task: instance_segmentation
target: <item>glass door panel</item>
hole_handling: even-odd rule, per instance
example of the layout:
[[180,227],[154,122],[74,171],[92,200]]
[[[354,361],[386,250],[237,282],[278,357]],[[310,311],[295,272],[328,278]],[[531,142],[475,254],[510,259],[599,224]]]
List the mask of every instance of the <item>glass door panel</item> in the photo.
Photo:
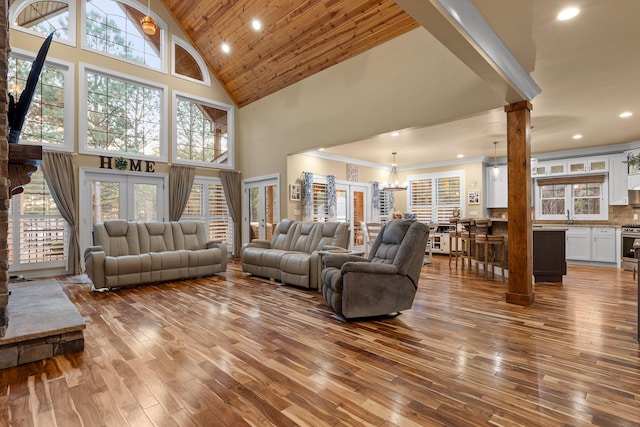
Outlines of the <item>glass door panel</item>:
[[243,218],[243,241],[247,242],[256,239],[262,239],[271,240],[274,229],[279,220],[278,181],[275,177],[271,179],[258,179],[254,181],[244,182],[243,203],[245,210],[248,214]]
[[90,182],[92,214],[92,225],[96,223],[111,219],[115,219],[120,217],[121,195],[121,182],[113,181],[103,181],[95,180]]
[[138,183],[133,183],[132,202],[133,200],[133,220],[138,221],[158,221],[158,184]]
[[366,192],[352,187],[352,219],[353,217],[352,227],[354,231],[353,236],[352,245],[354,249],[363,249],[365,241],[363,231],[361,226],[361,222],[365,221],[365,206]]

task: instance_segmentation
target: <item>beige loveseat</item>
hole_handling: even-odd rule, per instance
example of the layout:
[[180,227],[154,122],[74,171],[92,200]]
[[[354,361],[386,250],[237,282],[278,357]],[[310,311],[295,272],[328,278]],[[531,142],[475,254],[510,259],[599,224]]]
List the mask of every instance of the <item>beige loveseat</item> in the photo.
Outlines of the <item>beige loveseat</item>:
[[341,248],[347,249],[349,243],[350,234],[348,224],[336,222],[317,223],[313,222],[301,222],[290,219],[283,219],[276,227],[270,240],[253,239],[250,243],[243,245],[241,252],[242,267],[243,271],[262,277],[275,279],[284,283],[307,288],[317,289],[320,282],[319,273],[319,267],[320,257],[316,251],[321,250]]
[[125,286],[206,276],[226,271],[227,261],[227,247],[224,243],[206,241],[206,230],[204,222],[198,221],[148,222],[131,222],[121,219],[105,221],[94,226],[94,246],[87,248],[84,255],[87,274],[92,281],[94,290],[113,288]]

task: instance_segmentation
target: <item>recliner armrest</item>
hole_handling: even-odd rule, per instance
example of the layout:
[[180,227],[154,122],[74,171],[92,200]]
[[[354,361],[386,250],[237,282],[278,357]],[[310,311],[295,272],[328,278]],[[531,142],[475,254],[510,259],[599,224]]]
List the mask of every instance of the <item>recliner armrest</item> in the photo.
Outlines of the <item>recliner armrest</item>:
[[271,241],[269,240],[258,239],[254,239],[249,243],[248,243],[246,247],[251,247],[269,249],[271,246]]
[[343,264],[341,268],[341,274],[352,273],[382,274],[390,275],[394,275],[398,274],[398,269],[395,265],[391,264],[387,264],[367,262],[348,262]]
[[333,254],[324,255],[323,260],[324,266],[327,267],[341,268],[344,263],[351,262],[364,262],[368,263],[368,259],[361,256],[348,254],[337,253]]
[[88,254],[89,253],[94,252],[98,252],[103,251],[103,248],[100,246],[90,246],[85,249],[84,256],[86,258]]

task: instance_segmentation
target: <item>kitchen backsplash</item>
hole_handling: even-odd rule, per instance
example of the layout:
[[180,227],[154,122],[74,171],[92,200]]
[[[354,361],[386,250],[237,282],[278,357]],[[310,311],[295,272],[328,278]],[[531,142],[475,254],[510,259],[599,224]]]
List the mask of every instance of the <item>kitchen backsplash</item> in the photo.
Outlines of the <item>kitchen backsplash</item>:
[[[640,224],[640,220],[634,220],[632,215],[636,214],[640,217],[640,206],[609,206],[609,221],[574,221],[573,225],[608,225],[619,226],[627,224]],[[488,209],[489,217],[494,218],[508,218],[508,209],[504,208],[491,208],[493,209]],[[563,221],[538,221],[534,219],[534,208],[532,208],[531,215],[533,222],[537,224],[556,224],[558,223],[567,224]]]

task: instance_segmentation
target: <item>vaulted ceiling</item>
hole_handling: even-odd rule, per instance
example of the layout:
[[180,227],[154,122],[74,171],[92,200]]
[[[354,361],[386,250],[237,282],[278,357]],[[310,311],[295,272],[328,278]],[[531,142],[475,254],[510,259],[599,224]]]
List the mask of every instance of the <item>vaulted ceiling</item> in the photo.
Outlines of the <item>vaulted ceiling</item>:
[[[196,0],[162,0],[165,6],[181,26],[238,106],[242,107],[333,65],[350,58],[408,31],[417,27],[416,21],[407,14],[392,0],[330,0],[326,1],[258,0],[226,1]],[[258,32],[251,27],[253,18],[261,20],[262,29]],[[227,43],[231,49],[229,55],[221,51],[222,43]]]

